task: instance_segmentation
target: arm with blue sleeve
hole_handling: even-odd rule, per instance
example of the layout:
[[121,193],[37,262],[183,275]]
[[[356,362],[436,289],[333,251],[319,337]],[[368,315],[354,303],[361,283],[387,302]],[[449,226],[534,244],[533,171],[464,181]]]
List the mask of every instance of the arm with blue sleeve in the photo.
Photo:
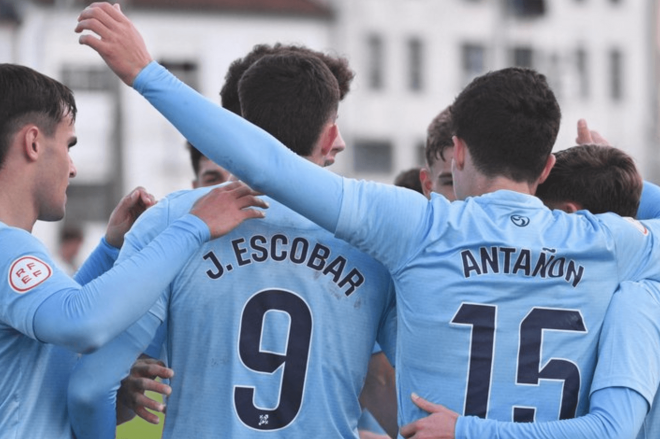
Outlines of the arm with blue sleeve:
[[[93,353],[83,356],[74,369],[69,379],[68,408],[72,427],[78,439],[92,438],[97,439],[114,439],[116,427],[116,407],[117,391],[123,378],[127,376],[133,363],[152,341],[166,315],[168,307],[167,285],[160,291],[165,291],[148,313],[114,339]],[[131,230],[126,234],[123,246],[117,260],[119,264],[139,254],[162,234],[167,229],[171,216],[169,208],[170,200],[167,196],[139,218]],[[158,338],[158,348],[163,342],[164,333]]]
[[647,181],[644,180],[640,203],[637,214],[637,219],[643,220],[655,218],[660,218],[660,187]]
[[116,399],[121,380],[130,373],[130,368],[152,339],[161,322],[160,318],[153,313],[148,312],[127,330],[92,354],[84,355],[73,370],[69,380],[68,397],[68,408],[71,425],[77,439],[114,439],[116,435]]
[[45,299],[35,313],[33,322],[35,338],[43,342],[59,345],[78,352],[87,352],[96,349],[116,336],[149,310],[167,285],[197,248],[210,238],[210,231],[203,221],[191,213],[175,222],[145,249],[131,258],[118,263],[113,269],[83,286],[73,283]]
[[[230,171],[253,188],[270,196],[378,260],[390,269],[394,269],[398,259],[417,249],[420,237],[419,228],[423,227],[428,200],[420,194],[389,185],[345,179],[298,156],[265,131],[214,103],[180,81],[158,63],[151,61],[135,78],[133,86],[191,142],[207,157]],[[368,216],[364,221],[349,220],[345,231],[339,230],[341,209],[347,206],[352,213],[356,210]],[[398,236],[399,252],[392,252],[389,239],[393,236]],[[351,197],[344,199],[349,192]]]
[[107,271],[111,269],[117,258],[119,253],[119,249],[114,247],[107,243],[107,242],[104,236],[94,250],[88,257],[73,277],[76,282],[82,285],[84,285]]
[[490,437],[501,439],[517,439],[523,437],[533,439],[553,439],[561,437],[576,439],[603,439],[607,438],[620,439],[634,439],[642,424],[649,407],[647,402],[639,393],[627,388],[618,387],[605,389],[592,393],[590,401],[591,405],[589,414],[579,418],[550,422],[528,423],[518,423],[487,420],[475,417],[459,417],[456,424],[455,439],[472,439]]

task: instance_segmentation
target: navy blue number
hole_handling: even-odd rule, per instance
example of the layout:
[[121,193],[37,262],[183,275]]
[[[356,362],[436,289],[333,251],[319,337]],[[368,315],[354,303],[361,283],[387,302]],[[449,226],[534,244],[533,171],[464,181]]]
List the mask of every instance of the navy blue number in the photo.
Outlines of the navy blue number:
[[[266,290],[255,295],[247,302],[242,316],[239,340],[239,355],[245,366],[257,372],[273,373],[283,366],[281,387],[278,406],[273,409],[263,409],[255,406],[253,400],[255,388],[236,386],[234,392],[234,402],[237,414],[244,424],[257,430],[277,430],[285,427],[293,421],[301,408],[305,383],[312,329],[312,316],[308,305],[298,296],[290,292],[278,290]],[[265,313],[276,310],[287,313],[290,317],[289,337],[285,355],[261,351],[261,336]]]
[[487,305],[463,303],[451,323],[472,325],[472,336],[467,391],[464,412],[465,416],[477,416],[482,418],[486,417],[488,407],[492,368],[495,330],[496,307]]
[[[575,417],[581,380],[580,371],[576,364],[566,359],[551,359],[541,368],[541,349],[544,330],[587,332],[581,315],[578,311],[553,309],[534,308],[521,323],[517,381],[518,384],[538,385],[540,379],[564,381],[559,417],[561,419],[569,419]],[[534,418],[534,408],[514,408],[514,422],[532,422]]]
[[[541,379],[564,381],[559,419],[566,419],[575,417],[581,380],[578,365],[566,359],[551,359],[541,368],[541,350],[544,330],[587,332],[582,317],[579,311],[555,309],[534,308],[523,320],[520,327],[520,346],[518,362],[517,384],[537,385]],[[485,418],[488,410],[496,326],[496,307],[489,305],[463,303],[452,320],[452,323],[472,326],[468,379],[464,414]],[[530,422],[534,420],[535,408],[514,407],[514,422]]]

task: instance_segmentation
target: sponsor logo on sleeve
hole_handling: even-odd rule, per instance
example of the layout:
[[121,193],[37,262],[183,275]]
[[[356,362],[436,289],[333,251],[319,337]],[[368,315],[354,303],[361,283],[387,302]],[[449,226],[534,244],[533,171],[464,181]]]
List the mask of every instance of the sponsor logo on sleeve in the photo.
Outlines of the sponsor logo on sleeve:
[[48,264],[36,257],[32,256],[24,256],[14,261],[11,266],[9,273],[9,283],[13,290],[20,294],[25,293],[38,286],[50,277],[53,271]]
[[625,219],[629,222],[639,231],[644,235],[648,235],[649,233],[648,229],[639,221],[633,218],[629,217],[625,217],[624,219]]

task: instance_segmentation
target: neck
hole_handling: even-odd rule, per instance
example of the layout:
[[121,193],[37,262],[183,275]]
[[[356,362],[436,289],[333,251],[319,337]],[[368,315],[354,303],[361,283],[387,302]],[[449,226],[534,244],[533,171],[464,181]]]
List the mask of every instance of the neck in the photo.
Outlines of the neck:
[[[25,179],[20,176],[14,175],[10,172],[0,172],[0,185],[3,189],[0,193],[0,221],[9,226],[20,228],[25,230],[31,233],[38,216],[35,206],[29,179]],[[3,171],[7,171],[6,167]]]
[[533,184],[526,182],[517,182],[505,177],[501,176],[490,178],[480,175],[473,179],[472,183],[464,195],[464,197],[477,196],[501,190],[507,190],[521,193],[531,195],[535,194],[537,184]]

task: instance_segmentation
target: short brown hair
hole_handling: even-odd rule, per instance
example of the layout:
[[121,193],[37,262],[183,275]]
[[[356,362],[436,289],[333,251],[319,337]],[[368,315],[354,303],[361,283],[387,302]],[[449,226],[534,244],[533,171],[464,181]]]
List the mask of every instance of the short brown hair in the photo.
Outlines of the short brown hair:
[[334,56],[299,45],[284,45],[279,42],[272,46],[265,44],[260,44],[253,47],[252,51],[243,57],[236,60],[231,63],[226,74],[224,84],[220,92],[222,106],[226,109],[236,114],[241,115],[241,109],[238,89],[238,85],[241,78],[251,65],[264,56],[289,52],[304,54],[318,57],[328,68],[335,77],[339,88],[339,100],[342,100],[350,90],[350,85],[354,77],[354,73],[349,67],[347,59],[339,56]]
[[580,145],[555,153],[556,163],[545,182],[537,187],[536,196],[547,202],[577,202],[585,209],[595,214],[609,212],[617,213],[622,216],[635,217],[640,203],[643,182],[632,158],[624,152],[614,147],[598,145]]
[[443,110],[432,120],[427,129],[427,134],[425,152],[426,163],[430,167],[439,159],[444,160],[444,151],[453,146],[452,134],[451,105]]
[[301,53],[287,52],[278,54],[263,56],[243,74],[239,83],[239,94],[243,116],[247,120],[267,131],[295,153],[302,156],[309,156],[317,142],[324,127],[337,110],[339,99],[339,90],[336,79],[327,67],[318,57]]

